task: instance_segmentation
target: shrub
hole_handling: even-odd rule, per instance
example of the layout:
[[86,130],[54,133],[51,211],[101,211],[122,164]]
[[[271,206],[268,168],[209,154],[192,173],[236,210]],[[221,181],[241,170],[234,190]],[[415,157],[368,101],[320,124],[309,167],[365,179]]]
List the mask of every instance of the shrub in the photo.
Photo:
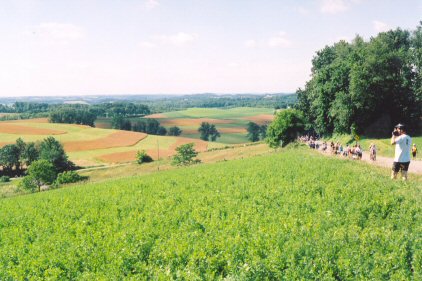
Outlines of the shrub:
[[82,176],[77,173],[78,172],[72,171],[69,171],[65,172],[58,174],[57,178],[55,181],[55,185],[62,184],[74,183],[80,181],[89,179],[88,178],[88,176]]
[[176,148],[176,155],[173,156],[173,159],[172,164],[175,165],[188,165],[194,163],[198,163],[198,161],[193,157],[196,157],[198,153],[193,147],[195,143],[189,143],[180,146]]
[[289,143],[293,141],[304,131],[305,127],[305,123],[303,115],[301,111],[291,109],[287,109],[279,112],[273,122],[269,126],[267,130],[267,134],[266,141],[269,145],[269,146],[274,148],[280,146],[285,146]]
[[139,164],[148,163],[153,161],[152,157],[147,154],[145,150],[142,150],[137,152],[137,157],[136,155],[137,163]]
[[40,188],[38,185],[38,183],[34,176],[28,175],[27,177],[26,175],[18,185],[19,188],[22,188],[29,191],[34,192],[40,189]]
[[6,176],[1,176],[0,178],[0,182],[5,183],[6,182],[10,182],[10,177]]
[[33,192],[34,192],[37,187],[39,192],[42,185],[48,185],[53,183],[57,176],[56,171],[53,165],[49,161],[45,160],[37,160],[30,165],[28,169],[28,175],[21,181],[20,187],[22,187]]

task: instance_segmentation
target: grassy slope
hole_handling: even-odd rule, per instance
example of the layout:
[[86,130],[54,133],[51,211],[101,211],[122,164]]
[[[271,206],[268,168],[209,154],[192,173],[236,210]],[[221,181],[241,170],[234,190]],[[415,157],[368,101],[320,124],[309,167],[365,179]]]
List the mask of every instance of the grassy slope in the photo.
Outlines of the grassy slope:
[[0,200],[0,279],[46,278],[57,279],[145,278],[150,277],[157,279],[216,279],[230,276],[240,280],[251,279],[261,280],[266,278],[281,280],[309,279],[342,280],[349,279],[400,280],[421,279],[422,222],[420,217],[421,195],[421,181],[405,183],[389,181],[387,171],[354,162],[327,158],[301,150],[290,150],[279,154],[163,172],[156,174],[66,188],[34,195]]

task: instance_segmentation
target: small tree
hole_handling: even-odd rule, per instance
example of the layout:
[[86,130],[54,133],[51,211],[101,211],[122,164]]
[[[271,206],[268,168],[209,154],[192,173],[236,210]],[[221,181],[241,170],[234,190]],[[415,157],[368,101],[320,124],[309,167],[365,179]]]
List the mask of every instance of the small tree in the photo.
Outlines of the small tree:
[[200,132],[200,139],[205,141],[209,141],[211,138],[211,141],[215,141],[217,138],[221,136],[214,124],[211,124],[207,122],[202,122],[199,128],[198,127],[198,132]]
[[173,159],[172,164],[175,165],[188,165],[196,162],[198,161],[193,158],[197,156],[198,152],[195,151],[194,147],[194,143],[189,143],[180,146],[176,148],[176,155],[173,156]]
[[153,161],[152,157],[147,154],[145,150],[140,150],[142,151],[138,151],[136,157],[138,165],[139,164],[141,164],[151,162]]
[[57,172],[62,172],[68,170],[74,169],[74,164],[68,160],[68,157],[64,150],[62,144],[53,137],[49,137],[40,142],[40,147],[39,158],[49,161],[56,168]]
[[171,127],[170,127],[168,131],[168,135],[171,136],[179,136],[182,132],[182,131],[179,127],[175,126]]
[[259,140],[260,130],[260,126],[257,124],[253,122],[249,122],[248,124],[247,131],[248,132],[247,136],[249,141],[254,142],[258,141]]
[[28,171],[28,175],[21,181],[21,186],[34,192],[37,187],[40,192],[41,185],[52,184],[56,178],[57,174],[54,166],[49,161],[42,159],[43,160],[38,160],[34,162],[29,166]]
[[88,178],[88,176],[83,176],[79,175],[76,171],[65,171],[65,172],[58,174],[56,179],[54,183],[55,183],[55,185],[63,184],[74,183],[80,181],[89,179]]
[[276,117],[273,122],[269,126],[267,132],[267,136],[266,141],[270,147],[276,147],[280,145],[280,140],[282,143],[282,147],[293,141],[304,131],[305,127],[305,121],[302,112],[297,110],[291,109],[287,109],[278,113]]

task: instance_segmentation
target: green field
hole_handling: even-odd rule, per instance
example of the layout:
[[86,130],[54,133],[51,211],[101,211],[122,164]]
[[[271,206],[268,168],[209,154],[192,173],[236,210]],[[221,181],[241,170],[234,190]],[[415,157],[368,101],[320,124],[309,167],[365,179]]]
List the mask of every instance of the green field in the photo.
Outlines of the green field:
[[421,280],[422,256],[421,179],[413,175],[407,183],[389,181],[388,171],[360,163],[324,157],[303,149],[288,149],[271,155],[167,171],[145,176],[106,181],[96,184],[77,185],[52,191],[0,200],[0,280],[126,280],[172,280],[393,280]]
[[252,116],[264,114],[273,114],[275,109],[267,108],[240,107],[235,108],[192,108],[180,111],[168,112],[163,113],[166,117],[171,118],[204,118],[227,119],[239,119],[237,118]]

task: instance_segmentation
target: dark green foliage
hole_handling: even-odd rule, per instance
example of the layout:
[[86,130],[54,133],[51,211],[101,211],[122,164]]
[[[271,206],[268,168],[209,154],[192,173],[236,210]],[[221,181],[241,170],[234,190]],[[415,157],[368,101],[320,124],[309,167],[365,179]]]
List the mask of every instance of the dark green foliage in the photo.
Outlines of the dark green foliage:
[[259,125],[253,122],[249,122],[247,126],[247,132],[248,132],[247,136],[249,141],[254,142],[265,139],[266,137],[267,126],[266,124],[262,125]]
[[88,107],[83,108],[64,107],[58,108],[50,112],[49,117],[49,121],[52,123],[58,123],[79,124],[86,125],[94,127],[94,124],[97,117],[95,113],[91,111]]
[[10,177],[6,176],[0,176],[0,183],[10,182]]
[[260,135],[261,129],[259,125],[253,122],[249,122],[247,126],[247,130],[248,132],[247,136],[249,141],[254,142],[259,141],[260,137]]
[[53,183],[57,176],[56,170],[52,163],[46,160],[42,159],[43,160],[38,160],[32,163],[28,168],[27,173],[28,175],[21,181],[20,186],[28,190],[35,191],[37,188],[39,192],[42,185],[49,185]]
[[176,153],[173,157],[172,162],[173,165],[188,165],[199,162],[194,159],[197,155],[199,153],[195,151],[194,147],[194,143],[189,143],[180,146],[176,148]]
[[54,183],[58,185],[62,184],[75,183],[81,181],[86,180],[89,178],[87,176],[83,176],[79,175],[76,171],[66,171],[62,173],[60,173],[58,174],[56,179]]
[[145,105],[141,104],[137,104],[130,102],[115,102],[111,103],[104,103],[98,104],[91,106],[91,110],[95,112],[97,116],[107,117],[114,116],[119,115],[117,116],[128,117],[133,116],[146,115],[151,113],[149,108]]
[[266,142],[272,147],[285,146],[289,143],[293,141],[300,135],[304,132],[305,128],[305,121],[302,112],[292,109],[286,109],[278,112],[275,118],[272,123],[268,126]]
[[64,150],[62,144],[53,137],[48,137],[41,142],[39,148],[39,155],[40,159],[46,160],[52,164],[55,168],[58,173],[68,170],[71,170],[75,168],[74,164],[69,160],[67,155]]
[[127,119],[120,115],[114,115],[112,119],[112,127],[113,129],[124,130],[129,130],[129,132],[132,128],[132,125],[130,121],[130,120]]
[[200,132],[200,139],[206,141],[216,141],[217,138],[221,136],[214,124],[211,124],[207,122],[202,122],[199,128],[198,127],[198,132]]
[[24,149],[20,156],[20,159],[21,163],[27,166],[31,165],[30,164],[38,159],[39,159],[39,152],[35,143],[34,142],[30,142],[25,144]]
[[29,114],[44,112],[48,111],[49,105],[46,103],[42,103],[24,102],[15,102],[12,107],[14,110],[11,112],[22,113],[31,113]]
[[171,136],[179,136],[182,132],[182,131],[179,127],[175,126],[171,127],[170,127],[168,131],[168,135]]
[[328,135],[335,133],[342,133],[351,134],[353,128],[357,134],[374,135],[384,135],[390,132],[393,125],[399,122],[406,123],[411,130],[416,128],[422,115],[422,101],[420,89],[422,79],[421,74],[422,35],[420,25],[414,33],[405,30],[399,29],[381,33],[374,37],[367,43],[358,35],[352,43],[341,41],[318,51],[312,62],[312,79],[307,82],[304,90],[297,90],[298,98],[297,108],[304,112],[309,125],[319,134]]
[[17,197],[0,200],[0,280],[278,280],[421,280],[422,230],[420,182],[412,180],[406,183],[390,181],[387,172],[359,163],[328,158],[295,149],[276,154],[164,172],[146,176],[84,184],[77,187],[60,189],[35,195]]
[[261,140],[265,139],[267,135],[267,131],[268,125],[266,124],[262,125],[260,127],[260,133],[259,131],[260,138]]
[[164,127],[160,126],[160,123],[155,119],[148,118],[144,118],[135,122],[132,127],[132,130],[138,132],[143,132],[148,134],[157,135],[166,135],[167,131]]
[[13,175],[13,168],[19,169],[20,164],[19,157],[19,149],[17,145],[15,144],[9,144],[0,148],[0,164],[3,168],[3,172],[9,175]]
[[145,150],[140,150],[142,151],[138,151],[136,157],[138,165],[139,164],[148,163],[153,161],[152,157],[147,154]]

